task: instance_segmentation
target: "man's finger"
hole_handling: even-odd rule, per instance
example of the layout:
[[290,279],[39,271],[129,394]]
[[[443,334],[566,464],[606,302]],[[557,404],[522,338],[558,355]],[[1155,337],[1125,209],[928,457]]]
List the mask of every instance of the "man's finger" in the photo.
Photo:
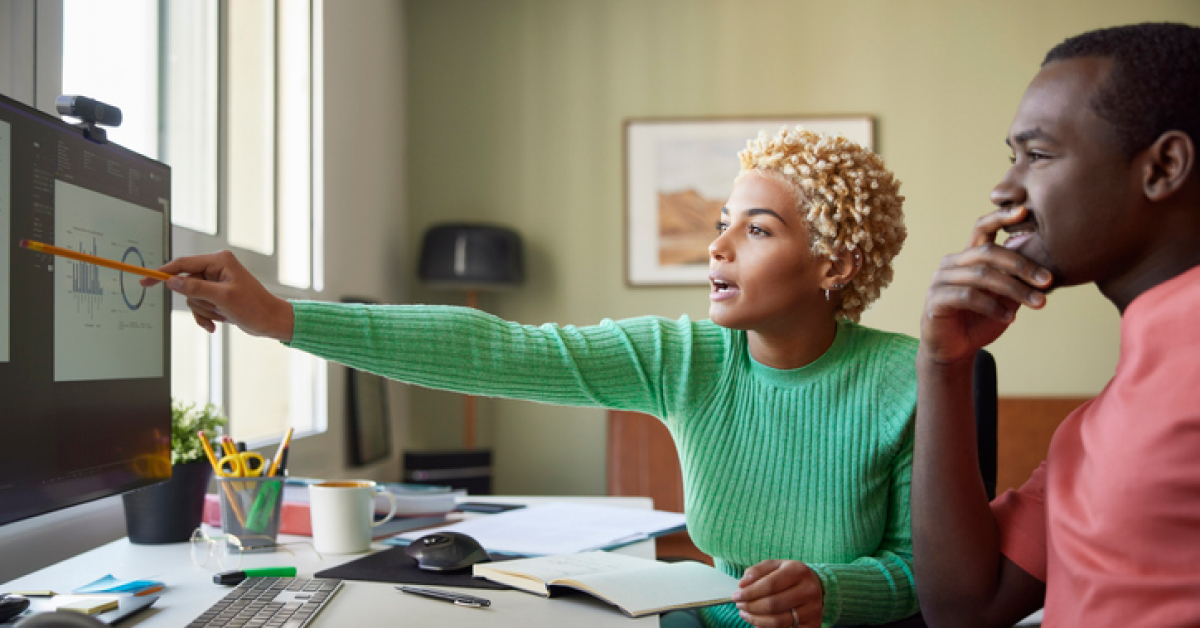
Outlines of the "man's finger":
[[1021,222],[1026,217],[1026,210],[1024,206],[1019,206],[1008,208],[1003,208],[985,215],[977,220],[971,234],[968,248],[972,248],[995,242],[997,234],[1003,227]]
[[985,267],[998,270],[1036,288],[1049,288],[1052,282],[1052,275],[1048,269],[1042,267],[1030,259],[1017,252],[992,243],[989,243],[946,256],[941,261],[934,279],[935,284],[939,279],[939,275],[947,271],[964,268],[970,268],[980,271]]
[[1043,307],[1047,298],[1045,292],[1036,289],[1024,281],[994,267],[980,265],[952,268],[939,270],[929,291],[931,299],[941,296],[944,290],[951,295],[965,296],[968,291],[981,291],[991,297],[998,297],[1036,309]]
[[937,319],[945,317],[956,317],[966,311],[980,316],[997,320],[1006,324],[1012,322],[1019,307],[1019,302],[987,291],[963,286],[947,285],[931,289],[928,295],[925,317],[929,319]]

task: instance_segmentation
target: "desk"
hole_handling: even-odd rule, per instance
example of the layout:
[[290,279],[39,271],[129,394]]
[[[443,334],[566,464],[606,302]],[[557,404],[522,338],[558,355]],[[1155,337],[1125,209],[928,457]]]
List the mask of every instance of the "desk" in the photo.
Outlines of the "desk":
[[[542,626],[649,627],[658,625],[657,617],[632,620],[615,608],[586,595],[547,599],[519,591],[503,591],[460,588],[456,590],[486,597],[494,603],[487,609],[466,608],[397,591],[392,584],[346,581],[342,591],[331,600],[312,625],[321,628],[382,625],[381,618],[404,620],[405,625],[476,628],[480,626]],[[205,569],[192,564],[189,544],[136,545],[120,539],[12,581],[0,585],[0,590],[55,590],[63,593],[109,573],[119,578],[155,578],[163,581],[167,587],[153,607],[120,623],[119,627],[161,628],[185,626],[228,592],[230,588],[213,584],[211,578],[219,570],[210,563]],[[295,565],[300,576],[310,576],[323,569],[359,558],[364,555],[326,555],[321,561],[308,546],[295,546],[296,557],[283,552],[244,556],[242,568]],[[547,501],[577,501],[651,509],[651,499],[642,497],[494,497],[471,496],[469,500],[532,504]],[[646,558],[654,558],[654,541],[648,540],[614,550]],[[283,536],[280,543],[309,539]],[[372,550],[387,549],[385,545],[373,543]]]

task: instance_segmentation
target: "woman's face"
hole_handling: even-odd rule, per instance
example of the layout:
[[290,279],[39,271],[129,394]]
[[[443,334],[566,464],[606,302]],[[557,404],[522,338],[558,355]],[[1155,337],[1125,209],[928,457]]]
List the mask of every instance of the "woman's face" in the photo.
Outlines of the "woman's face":
[[822,280],[830,266],[830,261],[817,259],[811,251],[808,230],[798,211],[799,203],[791,189],[782,182],[751,172],[738,180],[722,212],[718,236],[710,245],[710,318],[723,327],[766,333],[796,333],[814,315],[825,316]]

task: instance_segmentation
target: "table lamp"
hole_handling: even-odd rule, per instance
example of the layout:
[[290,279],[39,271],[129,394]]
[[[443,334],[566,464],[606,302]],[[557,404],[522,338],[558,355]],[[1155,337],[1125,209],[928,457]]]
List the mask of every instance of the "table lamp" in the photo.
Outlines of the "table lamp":
[[[510,229],[494,225],[474,223],[447,223],[432,226],[425,232],[421,248],[418,272],[420,279],[432,288],[460,290],[466,292],[466,306],[478,308],[478,292],[511,288],[521,283],[524,278],[520,235]],[[467,396],[464,403],[464,444],[467,449],[475,448],[476,405],[474,396]]]

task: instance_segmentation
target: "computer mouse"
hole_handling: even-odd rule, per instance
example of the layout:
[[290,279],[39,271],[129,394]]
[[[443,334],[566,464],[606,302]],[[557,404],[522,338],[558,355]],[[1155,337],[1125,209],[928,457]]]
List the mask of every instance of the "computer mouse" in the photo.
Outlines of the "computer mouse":
[[16,616],[25,611],[30,605],[30,600],[22,595],[7,593],[0,593],[0,622],[6,622]]
[[27,618],[16,624],[15,628],[105,628],[110,625],[95,617],[76,612],[57,610],[59,611],[38,613]]
[[430,533],[415,540],[405,548],[405,553],[416,560],[420,569],[436,571],[452,571],[466,568],[476,563],[490,560],[489,555],[473,537],[465,534],[449,531]]

